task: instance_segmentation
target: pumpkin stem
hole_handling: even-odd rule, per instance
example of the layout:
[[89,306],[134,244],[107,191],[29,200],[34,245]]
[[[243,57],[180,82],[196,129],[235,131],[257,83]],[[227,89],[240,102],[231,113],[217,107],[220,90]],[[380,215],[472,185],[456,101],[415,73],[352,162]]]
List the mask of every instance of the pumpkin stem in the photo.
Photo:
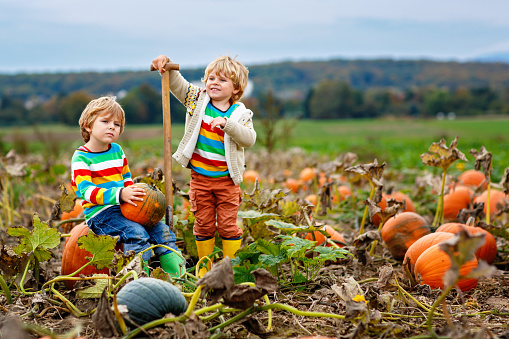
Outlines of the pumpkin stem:
[[443,212],[444,202],[444,193],[445,183],[446,179],[447,169],[444,169],[444,172],[442,178],[441,192],[439,197],[438,204],[434,220],[432,225],[433,227],[437,227],[444,223],[444,218]]
[[[368,211],[368,207],[370,207],[366,204],[363,215],[359,231],[359,235],[362,235],[364,232],[364,227],[367,217]],[[373,181],[369,180],[371,186],[371,190],[369,198],[371,200],[373,197],[376,191],[376,187],[375,186],[372,182]]]
[[471,226],[474,227],[475,225],[475,218],[471,216],[470,216],[467,221],[466,224],[467,226]]
[[488,181],[487,192],[487,196],[486,215],[486,223],[489,224],[490,224],[490,198],[491,188],[490,190],[491,182],[491,170],[488,175]]

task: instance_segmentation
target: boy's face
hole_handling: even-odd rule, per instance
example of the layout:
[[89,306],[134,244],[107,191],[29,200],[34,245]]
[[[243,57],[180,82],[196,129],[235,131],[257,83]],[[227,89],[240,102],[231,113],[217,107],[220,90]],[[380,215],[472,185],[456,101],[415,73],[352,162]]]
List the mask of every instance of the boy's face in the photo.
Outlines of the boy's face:
[[100,146],[108,145],[117,140],[120,134],[121,127],[121,123],[118,118],[111,114],[103,114],[98,115],[92,124],[92,126],[85,128],[90,134],[90,143]]
[[233,81],[223,73],[217,73],[214,69],[209,75],[207,79],[205,84],[207,92],[211,98],[212,103],[229,101],[233,94],[239,93],[239,89],[234,89]]

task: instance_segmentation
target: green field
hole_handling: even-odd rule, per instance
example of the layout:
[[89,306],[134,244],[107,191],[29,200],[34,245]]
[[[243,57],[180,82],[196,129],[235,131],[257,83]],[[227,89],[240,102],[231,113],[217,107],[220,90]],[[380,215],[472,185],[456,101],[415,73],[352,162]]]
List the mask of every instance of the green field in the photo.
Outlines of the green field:
[[[440,141],[444,137],[448,146],[455,136],[459,137],[458,148],[466,155],[470,162],[464,165],[468,168],[474,168],[474,159],[469,153],[470,149],[484,147],[493,154],[494,180],[498,179],[509,164],[508,144],[509,140],[509,117],[497,116],[480,119],[430,120],[396,119],[372,120],[322,120],[318,121],[304,120],[299,121],[289,135],[286,147],[299,147],[309,152],[314,152],[334,158],[346,152],[358,153],[361,162],[371,162],[376,158],[379,163],[385,161],[393,169],[410,168],[425,169],[420,159],[419,155],[427,151],[431,143]],[[3,155],[16,144],[16,148],[23,148],[25,152],[48,152],[52,154],[70,152],[82,143],[78,128],[59,126],[41,126],[36,129],[28,127],[13,130],[0,127],[0,153]],[[162,126],[136,126],[128,125],[124,134],[119,141],[125,148],[140,151],[148,157],[162,157],[163,133]],[[172,147],[176,147],[183,133],[183,125],[174,124],[172,128]],[[263,139],[264,131],[261,124],[254,121],[260,139]],[[251,151],[263,149],[259,141]]]

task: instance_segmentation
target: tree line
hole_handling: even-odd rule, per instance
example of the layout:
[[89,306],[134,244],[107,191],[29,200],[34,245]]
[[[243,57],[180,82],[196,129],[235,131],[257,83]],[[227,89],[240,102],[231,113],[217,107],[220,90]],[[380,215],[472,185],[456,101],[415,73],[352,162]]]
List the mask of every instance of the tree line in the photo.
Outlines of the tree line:
[[[368,89],[362,90],[340,80],[324,80],[312,87],[304,98],[278,96],[277,92],[270,90],[242,99],[260,118],[266,117],[268,109],[275,110],[277,115],[308,119],[335,119],[376,118],[385,116],[431,118],[440,113],[447,114],[453,111],[455,116],[470,116],[488,114],[509,114],[509,87],[499,91],[489,87],[468,88],[460,87],[454,89],[432,86],[410,88],[403,90],[395,88]],[[24,101],[4,93],[0,98],[0,126],[15,126],[58,123],[75,126],[86,104],[96,96],[83,90],[79,90],[66,94],[55,95],[46,100]],[[162,123],[162,104],[160,91],[147,83],[135,87],[124,93],[112,93],[119,96],[119,100],[126,113],[126,122],[130,124],[155,124]],[[185,108],[172,96],[171,109],[173,122],[185,122]],[[267,108],[267,99],[270,95],[271,108]]]

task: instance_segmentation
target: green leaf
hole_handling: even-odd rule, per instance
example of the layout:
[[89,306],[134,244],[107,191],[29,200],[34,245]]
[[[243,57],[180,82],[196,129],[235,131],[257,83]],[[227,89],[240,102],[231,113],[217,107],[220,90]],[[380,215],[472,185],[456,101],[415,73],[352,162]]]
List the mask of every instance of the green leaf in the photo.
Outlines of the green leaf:
[[[76,296],[81,299],[86,299],[99,298],[101,295],[104,289],[108,286],[109,282],[109,279],[96,279],[94,285],[77,291]],[[108,275],[104,274],[94,274],[93,277],[105,277],[105,278],[109,277]]]
[[33,252],[38,261],[41,262],[47,261],[54,255],[48,250],[54,248],[60,244],[60,240],[61,234],[55,228],[50,228],[46,222],[41,222],[39,216],[35,213],[33,217],[33,231],[31,232],[22,227],[12,228],[7,229],[7,233],[12,236],[20,237],[20,243],[14,250],[16,254],[27,253]]
[[255,243],[256,245],[256,249],[264,254],[273,255],[279,255],[281,251],[280,245],[279,244],[275,244],[264,239],[260,239]]
[[254,210],[250,210],[248,211],[240,211],[238,212],[238,216],[239,218],[248,219],[260,219],[265,220],[271,218],[275,216],[278,216],[278,214],[272,213],[262,213]]
[[339,259],[342,259],[346,257],[346,255],[351,254],[346,249],[330,247],[321,246],[317,246],[312,250],[320,254],[319,255],[318,257],[313,258],[321,262],[324,262],[328,260],[335,261]]
[[260,262],[270,268],[270,267],[274,267],[277,265],[288,262],[290,260],[286,257],[285,253],[282,253],[276,256],[274,255],[263,255],[259,257]]
[[116,244],[118,240],[118,235],[117,237],[113,237],[106,235],[97,235],[90,230],[87,235],[79,237],[77,241],[79,248],[89,251],[92,255],[92,258],[87,258],[98,270],[102,269],[110,265],[114,257],[115,249]]
[[265,222],[266,225],[275,227],[275,228],[291,233],[296,233],[300,231],[308,229],[309,227],[305,225],[299,225],[299,226],[289,223],[278,220],[269,220]]
[[316,242],[304,239],[298,237],[284,236],[278,236],[283,239],[282,248],[284,248],[288,254],[289,258],[293,257],[298,258],[304,258],[306,252],[310,249],[315,247]]
[[260,263],[257,265],[241,266],[233,267],[234,279],[235,284],[239,284],[245,282],[255,282],[254,276],[249,272],[251,272],[261,267]]

